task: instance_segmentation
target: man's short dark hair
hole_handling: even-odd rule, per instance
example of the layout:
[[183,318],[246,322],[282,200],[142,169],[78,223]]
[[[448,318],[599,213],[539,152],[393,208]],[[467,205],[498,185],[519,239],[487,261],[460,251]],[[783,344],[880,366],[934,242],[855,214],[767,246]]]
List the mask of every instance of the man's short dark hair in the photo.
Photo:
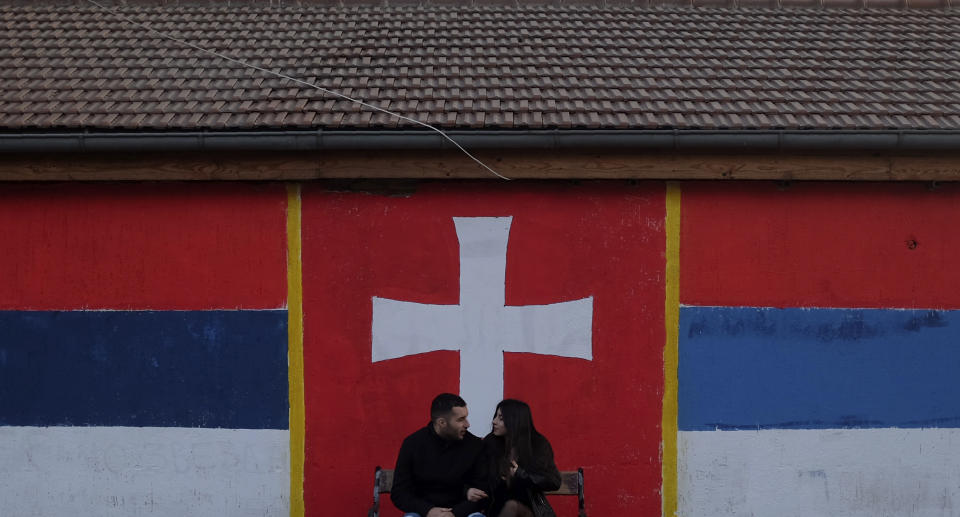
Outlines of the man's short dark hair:
[[433,400],[431,406],[431,421],[435,421],[439,418],[447,417],[452,412],[454,407],[466,407],[466,403],[463,398],[457,395],[449,393],[443,393],[436,396]]

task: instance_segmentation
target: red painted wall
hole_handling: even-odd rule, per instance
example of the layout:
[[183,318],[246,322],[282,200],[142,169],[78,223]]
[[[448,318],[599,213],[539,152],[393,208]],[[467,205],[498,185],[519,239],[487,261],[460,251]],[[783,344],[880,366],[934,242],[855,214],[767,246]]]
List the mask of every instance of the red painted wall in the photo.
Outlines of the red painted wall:
[[681,273],[681,303],[695,305],[769,306],[774,307],[929,308],[952,309],[960,307],[960,270],[956,266],[960,257],[960,233],[957,228],[957,214],[960,207],[960,184],[943,184],[932,190],[925,183],[794,183],[785,188],[773,182],[748,183],[685,183],[682,192]]
[[0,184],[0,279],[0,310],[113,309],[251,309],[284,307],[286,303],[286,266],[285,191],[282,185],[173,183],[111,184],[72,184]]
[[[538,427],[552,442],[560,469],[585,468],[590,515],[657,515],[660,510],[660,439],[664,290],[664,184],[588,183],[432,183],[403,198],[363,193],[326,192],[319,187],[306,187],[303,196],[303,255],[305,331],[306,451],[305,491],[307,515],[356,514],[370,504],[373,466],[393,466],[402,437],[427,423],[429,402],[437,392],[459,390],[459,352],[441,351],[371,364],[371,296],[438,304],[458,303],[459,259],[453,216],[514,216],[507,255],[506,305],[543,304],[594,296],[593,361],[509,353],[505,363],[505,395],[529,401]],[[575,515],[575,497],[553,501],[561,515]],[[400,515],[387,500],[385,516]],[[493,415],[471,415],[475,424]]]

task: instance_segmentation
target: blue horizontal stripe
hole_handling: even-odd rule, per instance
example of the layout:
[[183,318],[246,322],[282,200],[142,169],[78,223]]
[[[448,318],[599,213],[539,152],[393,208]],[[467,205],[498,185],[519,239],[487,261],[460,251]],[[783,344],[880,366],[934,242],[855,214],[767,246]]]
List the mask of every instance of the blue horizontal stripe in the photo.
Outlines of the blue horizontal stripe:
[[288,403],[286,310],[265,311],[80,311],[62,312],[0,311],[0,426],[146,426],[264,429],[288,429]]
[[680,317],[679,368],[679,426],[681,430],[918,427],[960,427],[960,311],[682,307]]

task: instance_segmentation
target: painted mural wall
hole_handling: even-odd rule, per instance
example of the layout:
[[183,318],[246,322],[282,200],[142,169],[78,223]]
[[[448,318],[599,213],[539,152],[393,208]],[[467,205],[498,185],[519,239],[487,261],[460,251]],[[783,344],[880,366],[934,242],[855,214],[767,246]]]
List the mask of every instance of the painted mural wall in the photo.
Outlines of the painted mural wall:
[[[538,428],[551,440],[561,470],[584,468],[589,515],[946,515],[960,513],[960,334],[960,271],[953,266],[960,253],[960,188],[901,184],[648,183],[436,182],[405,192],[336,192],[314,184],[101,184],[0,185],[0,515],[363,515],[371,502],[373,466],[392,467],[402,437],[427,423],[429,400],[440,391],[461,392],[468,401],[473,433],[487,433],[493,405],[504,396],[530,401]],[[553,500],[560,517],[575,515],[575,497]],[[384,516],[401,515],[385,500]]]
[[960,514],[960,329],[960,274],[954,266],[960,255],[960,192],[956,185],[900,184],[794,184],[787,187],[759,184],[688,184],[683,187],[679,337],[679,507],[681,515],[878,516],[943,516]]
[[[332,494],[339,494],[335,506],[357,513],[370,503],[374,465],[393,468],[402,438],[428,423],[430,401],[439,391],[464,392],[473,432],[481,437],[489,431],[495,405],[502,396],[520,398],[531,404],[538,429],[551,441],[560,470],[586,469],[591,513],[610,516],[628,509],[640,516],[660,513],[660,428],[663,376],[664,186],[659,183],[632,186],[621,182],[587,185],[522,183],[428,184],[403,197],[329,192],[307,186],[303,192],[304,347],[306,420],[305,502],[308,515],[325,515]],[[553,502],[562,515],[576,514],[576,497]],[[400,516],[388,501],[384,515]]]
[[0,515],[7,517],[184,515],[288,515],[290,484],[285,253],[285,199],[283,186],[142,184],[138,185],[4,185],[0,185],[0,446]]

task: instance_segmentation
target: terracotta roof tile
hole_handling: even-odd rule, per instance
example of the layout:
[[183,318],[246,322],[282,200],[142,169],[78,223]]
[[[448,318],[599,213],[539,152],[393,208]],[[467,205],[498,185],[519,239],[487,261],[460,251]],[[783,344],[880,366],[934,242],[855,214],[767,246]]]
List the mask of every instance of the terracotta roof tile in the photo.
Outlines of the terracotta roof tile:
[[[167,34],[416,118],[448,127],[715,128],[958,128],[960,117],[960,47],[955,42],[960,13],[935,0],[733,0],[629,1],[618,7],[520,0],[519,5],[438,5],[347,7],[304,1],[283,9],[249,0],[233,7],[170,4],[124,7],[120,12]],[[0,126],[9,130],[72,128],[76,129],[319,128],[409,127],[411,123],[337,99],[319,90],[253,70],[166,39],[95,8],[62,2],[58,5],[0,6]],[[777,3],[815,7],[808,9],[769,8]],[[921,4],[932,9],[901,9]]]

